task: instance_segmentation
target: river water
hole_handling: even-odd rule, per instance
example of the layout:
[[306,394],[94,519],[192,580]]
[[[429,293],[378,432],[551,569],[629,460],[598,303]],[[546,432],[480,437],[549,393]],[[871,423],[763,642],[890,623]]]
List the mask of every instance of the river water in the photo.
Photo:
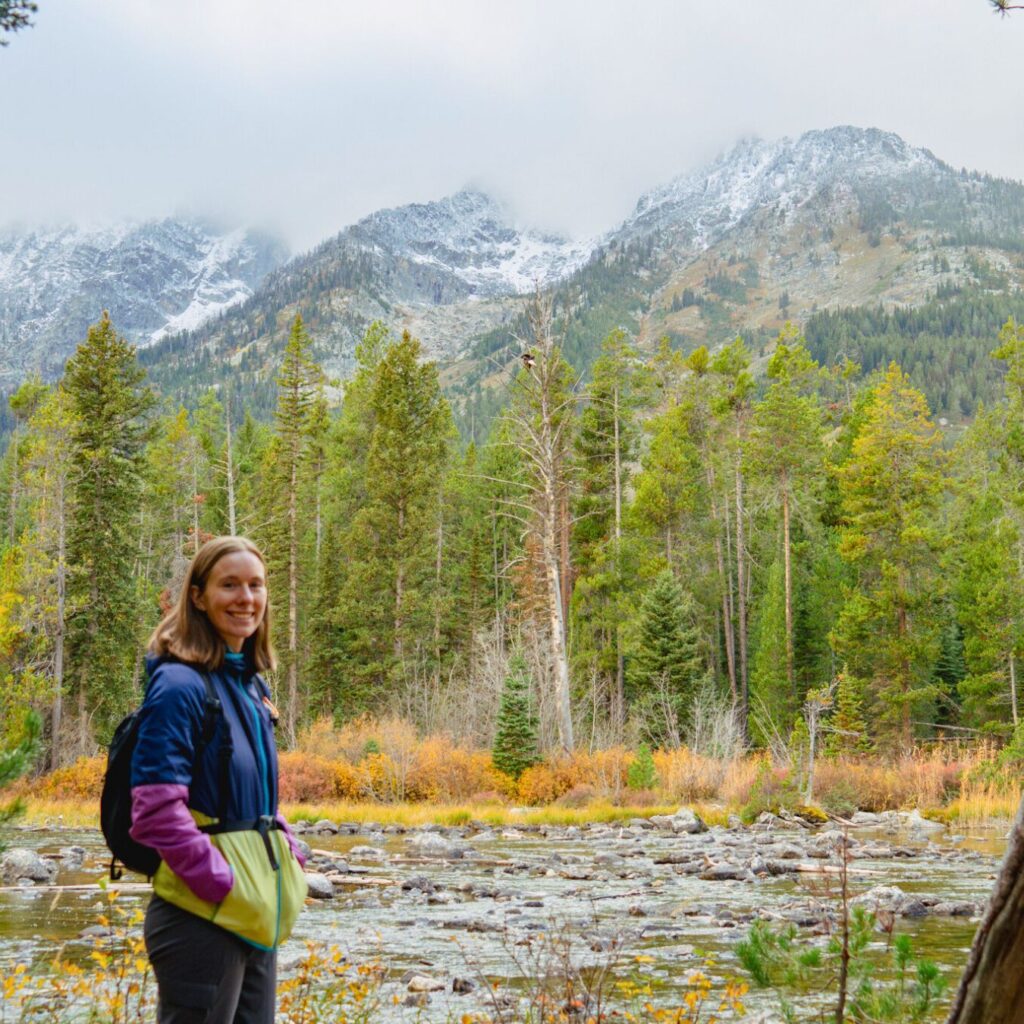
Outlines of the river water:
[[[743,976],[733,949],[754,918],[811,920],[835,905],[835,875],[806,872],[715,880],[699,877],[716,866],[750,863],[750,856],[819,868],[829,862],[812,854],[814,839],[809,833],[713,829],[700,835],[679,835],[638,821],[631,827],[549,828],[537,830],[472,827],[430,831],[430,841],[451,844],[453,857],[422,856],[424,829],[401,832],[363,824],[338,833],[305,833],[315,855],[310,865],[333,876],[334,899],[310,900],[280,958],[283,974],[294,968],[308,941],[339,946],[353,962],[378,962],[387,972],[379,1021],[456,1019],[483,1006],[481,980],[499,978],[513,990],[526,984],[522,975],[544,971],[555,948],[570,947],[574,964],[594,969],[615,961],[617,977],[628,975],[654,984],[657,1000],[670,1003],[705,952],[716,956],[718,977]],[[849,866],[853,894],[881,885],[896,885],[907,894],[975,904],[975,914],[897,917],[895,931],[911,934],[916,950],[939,962],[954,988],[1004,849],[1006,826],[959,835],[888,829],[851,832],[861,853]],[[77,937],[103,913],[107,901],[101,890],[37,887],[5,888],[0,894],[0,971],[20,962],[42,972],[59,948],[70,959],[85,958],[92,946]],[[56,858],[69,846],[85,848],[84,864],[59,872],[58,886],[91,885],[105,872],[105,850],[95,829],[9,829],[2,840]],[[404,1007],[405,977],[413,971],[444,981],[446,990],[432,994],[427,1007]],[[118,905],[142,906],[149,895],[128,875]],[[461,996],[451,992],[454,977],[476,982],[476,992]],[[752,992],[747,1006],[771,1005],[771,994]],[[878,948],[884,948],[888,936],[879,933]],[[558,943],[537,939],[558,934]]]

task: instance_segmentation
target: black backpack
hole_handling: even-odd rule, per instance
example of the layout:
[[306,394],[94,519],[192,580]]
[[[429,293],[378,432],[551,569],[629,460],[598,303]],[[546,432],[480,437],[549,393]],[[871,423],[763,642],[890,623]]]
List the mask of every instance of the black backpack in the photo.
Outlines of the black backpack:
[[[155,874],[161,859],[156,850],[136,842],[129,834],[131,826],[131,764],[139,729],[141,709],[136,709],[122,720],[115,731],[109,747],[100,806],[101,828],[112,857],[109,870],[111,880],[119,880],[123,874],[122,866],[150,878]],[[197,744],[193,766],[197,766],[204,750],[213,738],[223,709],[209,675],[203,672],[206,693],[203,722],[200,738]],[[229,741],[221,747],[222,776],[233,752]]]

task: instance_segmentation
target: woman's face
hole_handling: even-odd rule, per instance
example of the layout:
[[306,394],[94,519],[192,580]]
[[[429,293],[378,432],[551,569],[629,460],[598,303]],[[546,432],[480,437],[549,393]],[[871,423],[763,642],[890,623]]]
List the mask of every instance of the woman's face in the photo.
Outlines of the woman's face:
[[238,551],[222,556],[210,570],[205,588],[201,593],[197,586],[192,586],[190,592],[194,605],[205,613],[230,650],[237,652],[241,650],[244,640],[255,633],[264,616],[267,600],[267,593],[264,566],[257,556],[247,551]]

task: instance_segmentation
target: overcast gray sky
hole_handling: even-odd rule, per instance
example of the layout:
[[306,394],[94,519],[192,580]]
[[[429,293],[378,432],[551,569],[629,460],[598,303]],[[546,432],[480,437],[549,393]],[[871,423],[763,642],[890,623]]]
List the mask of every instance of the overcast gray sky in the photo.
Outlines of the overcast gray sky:
[[275,227],[298,251],[378,208],[440,197],[468,184],[480,185],[508,203],[520,222],[580,236],[608,229],[628,214],[640,192],[699,165],[746,134],[772,138],[845,123],[890,129],[955,165],[1024,180],[1024,12],[1004,20],[992,15],[985,0],[471,0],[275,0],[41,0],[35,27],[15,36],[0,58],[0,224],[194,213]]

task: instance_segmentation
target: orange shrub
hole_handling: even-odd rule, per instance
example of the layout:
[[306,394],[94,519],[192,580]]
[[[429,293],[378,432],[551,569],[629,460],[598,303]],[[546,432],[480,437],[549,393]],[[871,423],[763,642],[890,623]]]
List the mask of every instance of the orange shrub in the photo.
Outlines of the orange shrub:
[[400,767],[391,757],[384,753],[372,753],[363,758],[356,767],[361,786],[363,797],[386,803],[400,802],[406,798],[406,778]]
[[279,754],[279,794],[281,801],[292,803],[318,802],[333,799],[337,794],[335,766],[324,758],[297,751],[292,751]]
[[520,777],[518,787],[519,801],[528,804],[547,804],[556,800],[575,786],[583,784],[592,785],[592,772],[588,754],[577,754],[572,757],[563,757],[538,764],[526,769]]
[[358,769],[345,761],[339,760],[330,762],[334,775],[334,792],[339,799],[353,801],[357,801],[365,797],[365,788],[363,780]]
[[41,779],[25,782],[24,794],[46,799],[63,800],[99,800],[101,794],[106,764],[105,754],[79,758],[74,764],[58,769]]
[[578,784],[559,797],[556,802],[559,807],[582,808],[593,802],[596,796],[596,791],[593,786],[586,784]]
[[634,754],[622,746],[618,746],[592,752],[588,755],[577,755],[576,759],[581,776],[586,779],[586,784],[591,785],[598,796],[614,801],[619,801],[626,786],[627,771],[634,758]]
[[708,757],[695,753],[685,747],[673,750],[657,750],[652,753],[661,789],[673,798],[682,802],[688,802],[711,799],[717,797],[730,765],[727,761]]
[[767,762],[764,756],[752,756],[730,762],[727,766],[718,791],[719,799],[729,804],[742,806],[749,803],[757,780],[761,764]]
[[452,745],[448,737],[432,736],[421,742],[417,749],[408,780],[406,794],[408,799],[447,802],[465,801],[475,792],[501,789],[507,778],[495,769],[488,752],[467,750]]
[[298,734],[296,746],[298,751],[333,761],[343,759],[353,762],[362,757],[363,749],[352,750],[348,749],[349,744],[344,742],[344,734],[335,728],[333,720],[330,716],[325,715],[318,718]]

